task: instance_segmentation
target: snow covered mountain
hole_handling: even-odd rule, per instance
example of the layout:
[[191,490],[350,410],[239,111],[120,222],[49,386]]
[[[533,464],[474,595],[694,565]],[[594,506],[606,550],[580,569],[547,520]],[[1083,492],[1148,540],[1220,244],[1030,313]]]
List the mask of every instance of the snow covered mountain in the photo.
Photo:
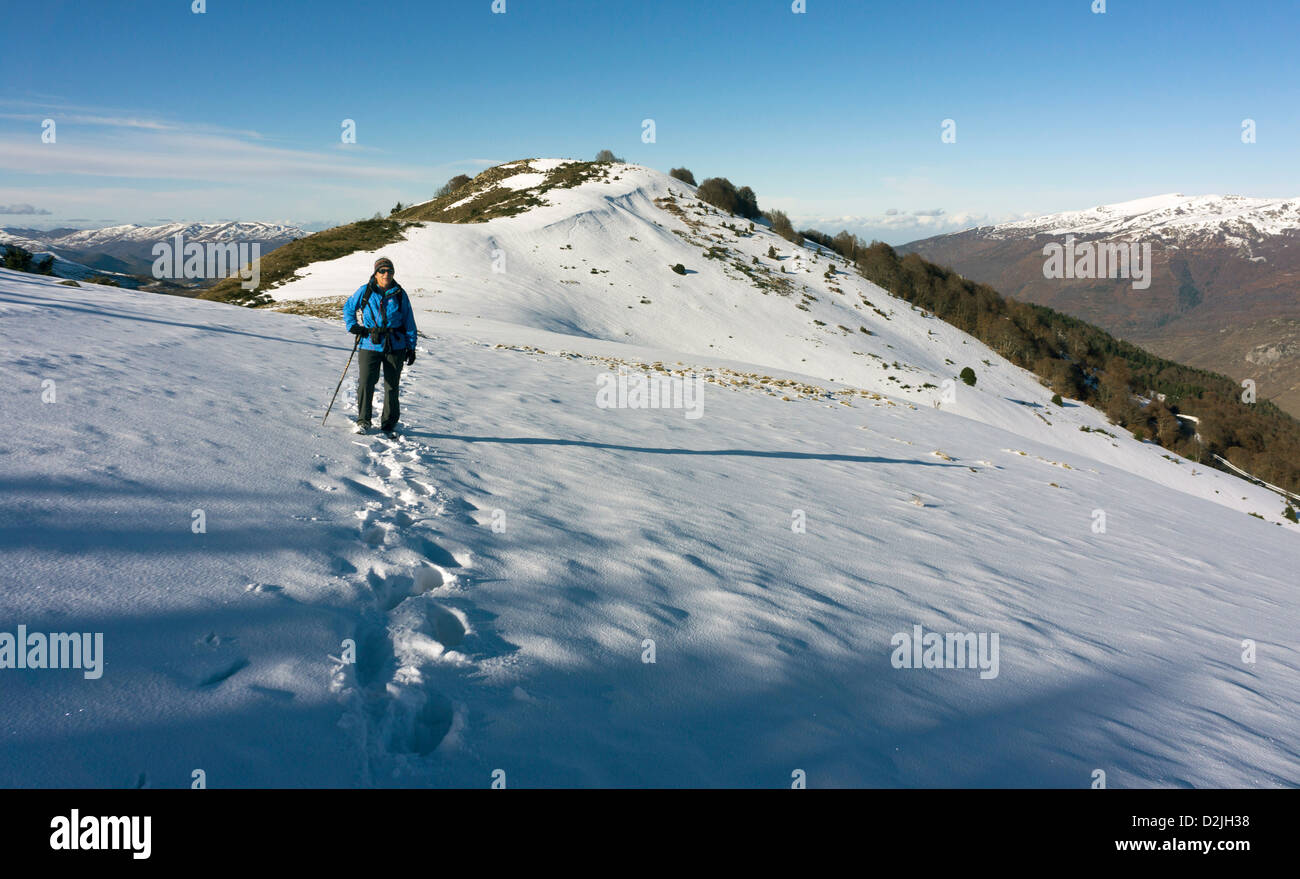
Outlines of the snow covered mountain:
[[1235,195],[1188,196],[1174,193],[1076,211],[1070,211],[980,228],[988,238],[1001,239],[1043,234],[1055,236],[1069,234],[1107,239],[1117,237],[1138,237],[1155,239],[1170,244],[1223,243],[1248,249],[1269,237],[1300,233],[1300,198],[1286,199],[1249,198]]
[[[969,230],[913,242],[899,249],[948,266],[1011,297],[1040,304],[1079,317],[1170,359],[1257,383],[1260,396],[1295,414],[1300,414],[1300,303],[1295,279],[1300,269],[1300,199],[1267,199],[1236,196],[1168,194]],[[1045,277],[1045,246],[1063,242],[1068,235],[1082,242],[1121,242],[1150,245],[1153,265],[1150,288],[1138,290],[1124,277]]]
[[172,238],[175,234],[182,234],[187,241],[207,242],[252,241],[281,243],[306,234],[299,227],[278,223],[254,222],[192,223],[179,222],[154,226],[144,226],[129,224],[66,233],[56,239],[59,244],[70,248],[89,249],[101,248],[126,242],[149,245]]
[[[690,186],[646,167],[535,160],[507,165],[452,201],[429,203],[401,242],[307,266],[271,293],[294,315],[107,289],[93,296],[39,277],[0,271],[0,313],[25,327],[0,375],[20,395],[0,430],[0,618],[29,632],[103,632],[102,672],[0,667],[6,749],[0,785],[183,786],[202,768],[209,785],[404,786],[787,786],[801,773],[810,786],[1089,786],[1101,768],[1109,786],[1286,786],[1300,777],[1291,728],[1300,703],[1294,586],[1300,534],[1273,493],[1135,441],[1074,401],[1056,407],[1038,381],[976,340],[888,295],[835,260],[702,204]],[[403,376],[401,440],[350,435],[350,380],[325,427],[320,419],[351,346],[336,311],[381,253],[393,260],[424,337],[418,361]],[[697,376],[704,390],[634,408],[638,389],[690,387]],[[164,350],[166,371],[129,367]],[[975,386],[952,381],[964,365],[976,370]],[[450,211],[485,222],[433,223]]]
[[263,254],[308,233],[295,226],[278,223],[254,222],[225,222],[221,223],[175,223],[152,226],[129,224],[84,230],[61,228],[44,232],[32,229],[0,229],[0,245],[9,244],[21,247],[35,254],[56,255],[55,274],[65,278],[83,279],[99,275],[111,275],[125,286],[136,287],[140,281],[122,275],[151,278],[154,245],[160,242],[171,243],[179,233],[185,243],[258,243]]
[[54,277],[75,280],[87,280],[99,278],[109,278],[117,282],[119,286],[134,288],[140,287],[140,279],[123,273],[93,268],[67,259],[49,250],[33,249],[15,239],[0,242],[0,256],[8,251],[7,244],[22,248],[31,254],[33,262],[43,263],[47,259],[51,261],[51,272]]

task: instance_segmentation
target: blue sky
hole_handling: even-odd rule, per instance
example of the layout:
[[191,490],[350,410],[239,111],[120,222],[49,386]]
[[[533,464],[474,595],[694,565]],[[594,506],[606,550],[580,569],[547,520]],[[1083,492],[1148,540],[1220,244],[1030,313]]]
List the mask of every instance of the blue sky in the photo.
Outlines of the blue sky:
[[[334,224],[426,198],[451,175],[526,156],[592,157],[601,147],[663,171],[678,165],[755,188],[762,208],[782,208],[801,226],[854,231],[894,243],[987,222],[1172,192],[1300,196],[1297,28],[1300,10],[1293,1],[1107,0],[1104,15],[1092,12],[1093,0],[915,0],[889,3],[808,0],[801,15],[785,0],[507,0],[504,15],[491,12],[492,0],[362,3],[349,0],[208,0],[206,13],[194,14],[189,0],[92,3],[47,1],[23,22],[23,42],[6,35],[0,75],[0,225],[41,227],[238,219]],[[1248,117],[1257,125],[1257,143],[1242,144],[1240,127]],[[343,119],[356,120],[357,143],[340,142]],[[956,143],[941,142],[942,120],[956,122]],[[55,119],[55,143],[41,142],[41,122]],[[655,143],[643,143],[641,122],[655,120]]]

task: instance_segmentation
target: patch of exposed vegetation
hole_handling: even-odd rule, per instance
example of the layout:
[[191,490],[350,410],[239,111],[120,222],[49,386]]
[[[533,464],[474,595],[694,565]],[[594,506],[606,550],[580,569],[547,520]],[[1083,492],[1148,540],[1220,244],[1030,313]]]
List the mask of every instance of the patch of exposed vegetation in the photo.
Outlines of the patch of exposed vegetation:
[[260,265],[261,284],[256,291],[243,290],[238,277],[225,278],[201,294],[201,298],[254,306],[268,305],[271,300],[268,291],[297,277],[298,270],[312,263],[336,259],[357,251],[375,251],[405,238],[405,229],[428,222],[484,222],[499,217],[512,216],[547,203],[542,196],[551,189],[571,188],[591,180],[610,181],[611,162],[567,162],[547,172],[539,185],[522,189],[512,189],[498,184],[516,174],[537,173],[528,159],[490,168],[471,179],[461,175],[451,178],[432,201],[396,210],[387,218],[373,218],[324,230],[286,244],[262,258]]
[[841,406],[851,407],[854,400],[874,401],[873,406],[892,408],[902,406],[915,410],[911,403],[898,403],[875,392],[857,388],[830,389],[790,379],[783,379],[751,372],[742,372],[724,367],[708,367],[700,369],[682,368],[684,364],[678,360],[676,370],[659,361],[648,363],[603,355],[583,354],[567,351],[548,351],[529,345],[497,343],[493,349],[519,352],[534,356],[555,356],[574,361],[602,364],[608,369],[616,371],[621,366],[647,373],[657,373],[674,377],[701,376],[707,383],[724,388],[762,393],[787,401],[801,400],[823,403],[837,403]]
[[268,309],[276,312],[308,316],[330,320],[341,320],[344,306],[348,296],[333,296],[302,300],[293,300],[277,303]]
[[[357,251],[374,251],[404,239],[407,226],[416,225],[392,217],[364,220],[324,230],[290,242],[262,257],[259,262],[260,280],[257,290],[244,290],[237,274],[222,280],[200,294],[198,298],[252,306],[266,305],[271,301],[267,291],[296,278],[299,269],[313,263],[337,259]],[[359,278],[358,285],[365,280]]]
[[432,201],[406,208],[394,216],[402,219],[449,223],[485,222],[498,217],[512,216],[534,207],[547,204],[535,193],[538,188],[514,189],[498,185],[503,181],[519,174],[537,173],[529,163],[533,160],[523,160],[486,169],[468,182],[435,197]]
[[518,189],[500,185],[505,180],[516,175],[540,173],[530,163],[536,159],[525,159],[489,168],[450,191],[442,192],[430,202],[410,207],[394,215],[401,219],[450,223],[473,223],[520,214],[532,208],[549,205],[544,196],[549,190],[572,188],[588,181],[610,182],[613,160],[566,162],[546,172],[543,181],[535,186]]

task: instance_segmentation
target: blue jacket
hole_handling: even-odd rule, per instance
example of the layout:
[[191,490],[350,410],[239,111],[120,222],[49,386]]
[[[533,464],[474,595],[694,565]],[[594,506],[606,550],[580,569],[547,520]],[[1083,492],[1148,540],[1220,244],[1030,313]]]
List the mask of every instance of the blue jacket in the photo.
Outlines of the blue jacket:
[[[393,285],[385,292],[375,286],[361,316],[361,324],[368,328],[382,328],[385,324],[382,316],[387,312],[387,325],[391,330],[391,350],[396,351],[416,348],[417,330],[408,294],[395,281]],[[350,332],[357,323],[356,315],[367,288],[373,283],[373,277],[348,298],[343,310],[343,316],[346,327]],[[359,347],[366,350],[384,351],[383,341],[374,344],[368,335],[362,337]]]

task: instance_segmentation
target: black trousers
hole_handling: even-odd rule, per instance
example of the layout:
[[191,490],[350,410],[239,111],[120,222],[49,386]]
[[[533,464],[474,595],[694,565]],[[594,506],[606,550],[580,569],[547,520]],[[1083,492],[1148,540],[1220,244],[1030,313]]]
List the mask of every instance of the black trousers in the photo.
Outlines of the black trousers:
[[399,419],[400,411],[398,395],[400,376],[407,353],[405,349],[388,353],[361,349],[357,352],[359,356],[359,379],[357,389],[358,423],[371,425],[372,415],[372,397],[382,368],[384,383],[384,394],[381,429],[393,428]]

